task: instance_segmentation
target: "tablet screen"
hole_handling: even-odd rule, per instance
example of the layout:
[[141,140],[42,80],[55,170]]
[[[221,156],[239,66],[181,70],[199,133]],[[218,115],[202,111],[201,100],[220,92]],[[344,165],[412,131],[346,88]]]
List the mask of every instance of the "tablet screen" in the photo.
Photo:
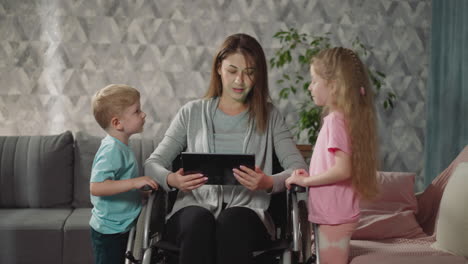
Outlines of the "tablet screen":
[[182,166],[185,175],[196,173],[201,173],[208,177],[208,181],[204,184],[219,185],[241,185],[234,176],[232,170],[233,168],[237,168],[241,165],[254,169],[255,167],[255,154],[231,154],[209,153],[193,153],[181,152]]

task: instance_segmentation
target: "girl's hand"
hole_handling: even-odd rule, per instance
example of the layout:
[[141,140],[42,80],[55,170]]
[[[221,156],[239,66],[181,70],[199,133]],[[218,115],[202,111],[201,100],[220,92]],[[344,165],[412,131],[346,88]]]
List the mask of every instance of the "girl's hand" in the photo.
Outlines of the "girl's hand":
[[133,187],[134,189],[138,189],[142,188],[147,185],[151,187],[152,189],[157,190],[159,186],[155,180],[149,176],[142,176],[140,177],[135,178],[131,181],[133,181]]
[[195,189],[198,188],[207,182],[208,178],[203,176],[201,173],[184,175],[184,173],[183,169],[179,169],[177,172],[171,173],[168,175],[167,180],[168,185],[169,185],[178,189],[182,191],[187,192]]
[[308,177],[309,176],[308,172],[304,169],[296,169],[298,170],[294,170],[292,175],[294,175],[292,176],[296,175],[304,177]]
[[255,190],[271,190],[273,186],[273,181],[272,177],[265,174],[259,167],[255,166],[255,171],[245,166],[240,166],[240,169],[233,169],[234,176],[241,184],[250,190],[254,191]]
[[292,175],[288,178],[287,178],[285,182],[287,189],[290,189],[292,184],[295,184],[300,186],[307,187],[305,180],[306,180],[309,175],[307,171],[303,169],[299,169],[294,171],[293,171]]

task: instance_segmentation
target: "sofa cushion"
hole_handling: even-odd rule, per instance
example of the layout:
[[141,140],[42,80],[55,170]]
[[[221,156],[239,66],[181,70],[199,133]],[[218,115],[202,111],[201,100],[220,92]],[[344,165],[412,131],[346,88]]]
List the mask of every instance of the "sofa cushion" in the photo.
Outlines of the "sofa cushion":
[[68,218],[64,226],[63,262],[63,263],[72,264],[93,263],[93,255],[91,243],[91,236],[89,222],[91,215],[91,208],[76,208]]
[[443,263],[450,264],[466,264],[466,260],[463,257],[453,256],[425,255],[421,253],[417,256],[400,256],[392,254],[372,254],[360,256],[353,259],[349,264],[372,264],[376,263],[381,264],[396,264],[394,263],[403,264],[413,264],[417,263],[424,264],[439,264]]
[[73,134],[68,131],[58,135],[38,136],[0,136],[0,208],[36,208],[59,207],[70,205],[72,198],[73,158]]
[[[75,167],[74,188],[74,192],[72,205],[77,208],[92,207],[90,200],[89,184],[92,166],[95,155],[100,145],[102,137],[93,136],[83,132],[77,132],[75,136]],[[143,139],[138,135],[130,137],[129,145],[133,150],[140,169],[139,175],[143,175],[143,164],[156,147],[158,141],[150,139]]]
[[460,163],[456,168],[449,180],[445,188],[440,204],[439,215],[437,223],[436,241],[433,246],[438,249],[461,256],[468,257],[468,211],[466,203],[468,200],[468,163]]
[[425,237],[409,239],[403,238],[396,238],[380,240],[350,240],[350,264],[407,264],[411,263],[420,264],[432,263],[443,264],[441,263],[460,264],[465,263],[465,258],[457,256],[435,249],[431,247],[435,240],[435,236],[425,236]]
[[44,209],[28,208],[26,209],[0,209],[0,263],[47,263],[49,264],[62,263],[63,235],[61,230],[66,219],[70,214],[72,209]]
[[366,239],[377,240],[391,238],[411,238],[423,236],[424,234],[415,217],[417,210],[417,201],[414,192],[415,173],[395,172],[378,172],[379,188],[380,194],[374,201],[361,201],[361,217],[357,228],[352,237],[354,239]]
[[92,164],[96,153],[100,145],[101,139],[100,137],[92,136],[86,133],[82,132],[77,132],[75,135],[75,147],[74,188],[73,200],[72,205],[75,207],[93,207],[90,201],[89,184]]

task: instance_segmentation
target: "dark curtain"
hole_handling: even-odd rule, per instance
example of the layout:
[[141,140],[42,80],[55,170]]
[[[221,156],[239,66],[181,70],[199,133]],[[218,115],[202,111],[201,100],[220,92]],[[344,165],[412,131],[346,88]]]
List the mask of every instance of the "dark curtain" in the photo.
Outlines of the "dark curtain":
[[468,0],[432,0],[432,7],[431,51],[430,72],[428,79],[427,106],[427,121],[425,151],[425,182],[426,186],[442,171],[446,168],[457,155],[468,143]]

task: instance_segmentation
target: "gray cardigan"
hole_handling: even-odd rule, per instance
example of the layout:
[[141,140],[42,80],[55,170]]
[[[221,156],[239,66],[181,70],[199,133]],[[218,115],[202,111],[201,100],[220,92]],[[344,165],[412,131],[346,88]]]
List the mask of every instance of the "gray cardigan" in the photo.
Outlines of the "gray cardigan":
[[[167,183],[167,177],[171,172],[172,161],[183,151],[192,152],[213,153],[214,149],[213,117],[219,102],[219,97],[210,99],[201,99],[189,102],[181,108],[171,123],[163,139],[145,163],[144,167],[146,175],[154,177],[158,184],[167,191],[173,190]],[[270,112],[266,131],[262,135],[257,132],[254,122],[249,123],[243,145],[243,153],[255,153],[256,165],[262,169],[267,176],[272,174],[273,158],[275,152],[282,167],[287,170],[273,175],[274,184],[272,192],[285,191],[285,179],[296,169],[302,168],[307,169],[306,163],[298,150],[286,125],[284,119],[276,108],[272,106]],[[179,191],[172,212],[167,216],[169,217],[179,210],[190,205],[196,205],[206,208],[216,216],[221,212],[224,187],[215,185],[205,185],[189,192]],[[270,194],[266,191],[251,191],[242,186],[237,186],[232,189],[232,198],[227,203],[227,207],[241,206],[250,208],[256,212],[262,220],[270,234],[274,236],[274,226],[270,218],[266,213],[270,202]]]

